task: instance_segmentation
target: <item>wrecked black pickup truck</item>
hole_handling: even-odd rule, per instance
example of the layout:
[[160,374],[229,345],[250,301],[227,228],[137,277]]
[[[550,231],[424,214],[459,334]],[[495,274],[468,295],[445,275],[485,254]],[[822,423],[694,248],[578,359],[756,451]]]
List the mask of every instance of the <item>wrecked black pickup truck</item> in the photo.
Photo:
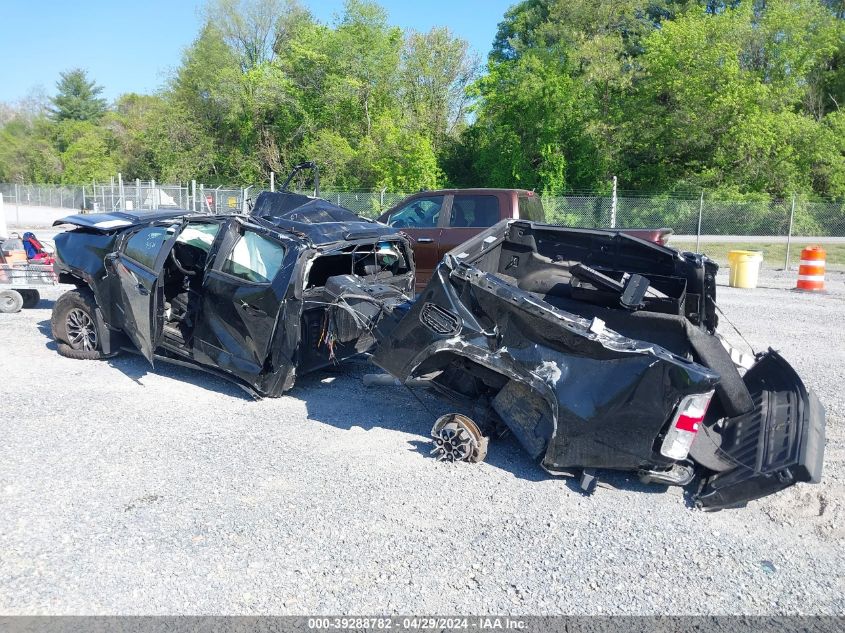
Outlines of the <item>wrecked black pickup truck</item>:
[[138,351],[152,363],[157,359],[193,366],[230,379],[257,396],[277,396],[292,387],[297,376],[371,349],[374,342],[372,331],[376,321],[395,305],[406,307],[414,287],[414,261],[408,241],[389,227],[362,218],[348,210],[321,199],[289,192],[259,194],[250,215],[200,215],[177,211],[73,215],[55,223],[74,227],[56,236],[57,268],[60,282],[78,286],[57,299],[50,323],[61,354],[77,359],[99,359],[117,354],[122,348]]
[[580,476],[583,489],[595,485],[595,469],[635,470],[644,482],[681,485],[697,482],[694,498],[697,506],[711,510],[736,507],[799,482],[819,482],[822,468],[825,416],[819,401],[780,354],[771,350],[750,358],[747,371],[733,362],[735,357],[717,333],[716,264],[700,254],[684,253],[613,231],[572,229],[511,220],[499,223],[447,254],[418,300],[401,320],[384,319],[373,361],[401,381],[422,378],[448,396],[470,402],[482,413],[481,429],[465,415],[434,427],[435,450],[441,458],[472,461],[485,451],[477,446],[483,437],[507,429],[549,473]]

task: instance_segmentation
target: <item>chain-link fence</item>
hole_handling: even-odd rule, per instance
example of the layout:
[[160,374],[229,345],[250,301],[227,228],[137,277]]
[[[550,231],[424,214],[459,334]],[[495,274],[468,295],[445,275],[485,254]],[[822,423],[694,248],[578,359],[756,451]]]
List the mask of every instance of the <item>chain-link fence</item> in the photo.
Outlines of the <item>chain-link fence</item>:
[[599,227],[630,228],[638,227],[671,228],[677,236],[735,236],[784,237],[788,236],[845,237],[845,202],[810,202],[798,196],[788,199],[765,201],[737,201],[711,200],[706,198],[690,199],[663,196],[643,197],[618,197],[614,203],[613,197],[585,196],[542,197],[547,219],[550,223],[579,227]]
[[[842,243],[845,252],[845,201],[811,202],[801,195],[779,200],[745,201],[712,199],[706,192],[695,198],[666,195],[647,196],[626,194],[617,196],[586,194],[541,197],[548,223],[589,228],[669,228],[673,230],[673,243],[703,251],[702,243],[730,243],[759,242],[788,243],[793,239],[812,238],[829,243]],[[48,226],[63,213],[62,209],[90,212],[176,208],[215,214],[244,212],[264,187],[260,186],[240,187],[210,186],[194,182],[175,184],[135,181],[125,182],[118,178],[110,182],[76,186],[12,184],[0,183],[0,192],[5,200],[7,223],[18,226]],[[322,191],[320,196],[363,216],[373,218],[396,205],[411,192],[375,191]]]

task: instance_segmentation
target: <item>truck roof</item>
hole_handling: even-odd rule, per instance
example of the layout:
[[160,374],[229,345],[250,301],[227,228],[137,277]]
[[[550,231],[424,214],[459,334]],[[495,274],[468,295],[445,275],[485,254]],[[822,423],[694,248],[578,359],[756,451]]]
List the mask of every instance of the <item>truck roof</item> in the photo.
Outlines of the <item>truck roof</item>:
[[107,213],[77,214],[64,217],[55,221],[52,226],[58,226],[64,224],[69,224],[80,227],[106,232],[123,229],[127,227],[159,220],[192,215],[190,211],[183,209],[157,209],[146,211],[119,211]]
[[259,220],[275,228],[306,237],[313,244],[325,244],[343,241],[382,237],[397,234],[396,230],[378,222],[359,216],[350,210],[323,199],[289,192],[262,192],[257,198],[251,213],[252,220]]

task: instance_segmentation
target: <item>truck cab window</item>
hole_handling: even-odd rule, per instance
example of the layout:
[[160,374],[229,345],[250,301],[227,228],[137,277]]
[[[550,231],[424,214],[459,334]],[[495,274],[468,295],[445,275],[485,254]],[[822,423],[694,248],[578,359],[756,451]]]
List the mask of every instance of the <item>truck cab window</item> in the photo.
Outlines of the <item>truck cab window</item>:
[[246,231],[243,235],[239,236],[233,248],[223,263],[222,272],[255,283],[270,283],[280,269],[284,258],[284,248],[279,244],[252,231]]
[[450,220],[450,227],[477,227],[482,228],[491,227],[500,220],[499,200],[496,196],[488,195],[456,195],[453,202]]
[[443,195],[416,198],[404,206],[391,213],[387,221],[387,225],[398,228],[432,228],[438,225],[440,213],[444,200]]
[[172,234],[167,227],[161,226],[156,226],[143,229],[134,234],[127,242],[124,248],[124,252],[125,256],[151,270],[153,269],[158,255],[161,249],[164,244]]

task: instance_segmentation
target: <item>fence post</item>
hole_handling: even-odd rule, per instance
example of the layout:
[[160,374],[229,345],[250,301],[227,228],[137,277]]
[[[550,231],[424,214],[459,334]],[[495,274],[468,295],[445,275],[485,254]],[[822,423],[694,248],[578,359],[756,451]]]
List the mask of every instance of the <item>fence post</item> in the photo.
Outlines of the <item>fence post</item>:
[[611,207],[610,228],[616,228],[617,216],[617,176],[613,175],[613,183],[612,194]]
[[700,196],[700,201],[698,219],[696,237],[696,253],[700,253],[700,243],[702,220],[703,212],[703,208],[704,194],[702,189]]
[[16,212],[16,221],[19,227],[20,224],[20,216],[19,211],[20,201],[19,186],[16,182],[15,187]]
[[248,211],[247,198],[248,192],[251,187],[247,187],[242,190],[242,214],[248,214],[249,210]]
[[135,205],[137,209],[141,209],[142,205],[140,189],[140,179],[136,178],[136,198]]
[[795,194],[793,194],[790,214],[789,221],[789,225],[787,239],[785,259],[784,270],[789,272],[789,262],[790,254],[791,238],[793,229],[793,225],[795,206],[796,199],[795,198]]
[[4,238],[8,237],[8,230],[6,225],[4,204],[3,195],[0,191],[0,237]]
[[271,192],[275,192],[275,175],[273,171],[271,171],[270,174],[270,190]]
[[191,184],[191,198],[192,196],[191,205],[191,210],[196,213],[196,180],[192,179]]
[[82,188],[82,206],[81,211],[84,212],[86,208],[86,198],[85,185],[83,185]]

